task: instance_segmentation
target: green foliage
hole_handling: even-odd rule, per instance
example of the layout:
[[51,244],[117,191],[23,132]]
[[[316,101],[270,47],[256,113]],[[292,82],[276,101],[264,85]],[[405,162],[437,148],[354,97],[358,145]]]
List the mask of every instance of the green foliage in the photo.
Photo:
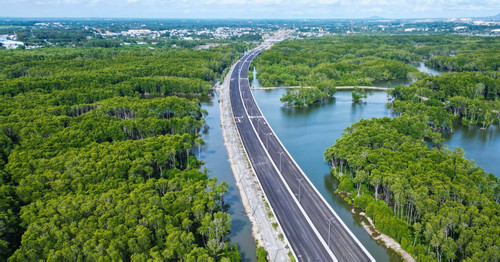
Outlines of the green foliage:
[[281,241],[284,241],[284,235],[281,233],[280,232],[278,236]]
[[464,158],[462,150],[458,148],[452,151],[447,149],[430,149],[421,139],[432,134],[425,119],[415,116],[403,115],[393,119],[385,118],[360,121],[345,129],[343,136],[336,144],[325,151],[325,158],[332,167],[332,171],[344,174],[340,178],[339,190],[349,191],[354,196],[354,204],[365,209],[380,231],[392,237],[417,258],[423,260],[465,260],[492,261],[497,260],[500,254],[500,207],[497,202],[500,197],[499,180],[492,174],[487,174],[473,163]]
[[367,95],[365,90],[363,89],[358,88],[360,87],[355,86],[352,91],[352,100],[355,102],[361,102],[363,98],[367,98]]
[[498,123],[500,116],[500,79],[497,74],[489,72],[478,73],[476,72],[461,72],[459,73],[449,73],[433,77],[429,77],[416,82],[407,87],[397,86],[390,93],[396,100],[389,105],[396,113],[405,113],[411,115],[418,115],[428,118],[429,125],[439,128],[452,129],[451,120],[458,118],[462,119],[462,124],[466,125],[481,124],[485,128],[494,123]]
[[[8,52],[0,52],[0,58],[3,62],[0,66],[0,94],[8,94],[12,96],[23,92],[38,91],[43,93],[54,92],[56,96],[75,88],[95,89],[90,94],[91,101],[77,101],[81,103],[91,103],[100,99],[95,97],[98,93],[106,92],[107,97],[138,94],[147,95],[167,95],[175,93],[200,94],[208,94],[212,81],[221,75],[224,70],[238,57],[242,45],[228,45],[205,50],[195,51],[183,49],[170,50],[166,52],[146,49],[101,49],[97,48],[83,49],[55,48]],[[67,103],[75,101],[63,101]],[[77,93],[72,96],[76,98]]]
[[84,48],[72,49],[53,48],[33,50],[0,51],[2,62],[0,66],[0,193],[0,257],[14,261],[57,260],[162,260],[241,261],[237,247],[227,245],[232,222],[223,197],[228,185],[208,178],[206,174],[196,170],[200,163],[193,153],[194,148],[203,144],[199,133],[204,124],[204,111],[197,100],[167,95],[174,94],[207,94],[213,81],[239,56],[239,44],[199,51],[181,49],[161,53],[145,49]]
[[268,261],[267,257],[267,253],[262,246],[259,246],[257,249],[257,261],[260,262],[266,262]]
[[497,39],[479,38],[468,38],[468,41],[464,43],[456,49],[458,49],[453,56],[442,55],[431,57],[426,63],[427,65],[444,70],[460,72],[465,71],[498,71],[500,68],[500,55],[498,51],[500,47],[500,43]]
[[[318,88],[320,92],[308,90],[287,91],[280,100],[292,106],[305,106],[323,98],[335,94],[335,86],[370,86],[377,82],[398,79],[423,79],[412,85],[418,86],[415,97],[413,93],[405,99],[415,100],[423,97],[435,99],[444,102],[455,96],[461,96],[476,99],[483,97],[487,100],[498,100],[499,94],[498,71],[500,58],[498,53],[499,43],[497,38],[451,36],[406,36],[362,35],[358,36],[331,36],[294,41],[284,41],[276,44],[269,50],[263,51],[261,55],[255,59],[254,64],[257,68],[259,80],[263,86],[312,86]],[[470,124],[482,123],[484,128],[498,121],[498,105],[490,105],[486,107],[471,109],[464,121]],[[446,74],[432,78],[426,78],[428,75],[419,71],[409,64],[418,63],[427,58],[427,64],[435,68],[453,71],[482,71],[483,73],[470,72],[459,74]],[[435,124],[439,128],[451,129],[451,121],[449,117]],[[357,102],[366,96],[362,90],[354,90],[352,99]],[[479,117],[472,116],[489,109],[490,114]],[[430,101],[427,105],[437,107],[437,101]],[[453,52],[456,57],[448,57]],[[433,113],[440,114],[436,109]]]
[[404,63],[413,63],[418,62],[422,59],[421,55],[415,53],[415,49],[412,45],[416,41],[425,42],[429,39],[407,39],[400,36],[391,37],[387,36],[331,36],[319,38],[293,41],[286,41],[275,44],[270,50],[263,51],[261,55],[255,59],[255,64],[258,70],[258,77],[263,86],[316,86],[331,96],[328,90],[340,85],[371,85],[375,82],[396,79],[406,79],[410,73],[418,73],[417,69]]
[[310,105],[318,101],[320,101],[327,97],[327,94],[322,91],[319,88],[313,87],[312,88],[290,89],[287,90],[280,99],[281,102],[286,103],[286,105],[294,107],[302,107]]

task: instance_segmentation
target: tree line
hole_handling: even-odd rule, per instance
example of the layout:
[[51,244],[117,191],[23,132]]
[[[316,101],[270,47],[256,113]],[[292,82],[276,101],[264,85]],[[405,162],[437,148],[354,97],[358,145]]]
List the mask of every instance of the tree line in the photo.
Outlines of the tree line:
[[[359,36],[331,36],[301,40],[284,41],[276,44],[269,50],[265,50],[253,62],[257,69],[257,75],[262,86],[312,86],[320,89],[323,94],[304,89],[296,91],[288,91],[282,98],[282,102],[294,106],[307,105],[334,94],[336,86],[370,86],[375,85],[379,82],[400,79],[416,80],[426,78],[427,74],[418,71],[413,65],[425,60],[427,65],[439,69],[450,71],[498,71],[498,40],[481,37],[468,37],[448,35],[432,36],[413,36],[361,35]],[[448,66],[451,62],[443,62],[445,66],[440,66],[438,61],[454,61],[452,65]],[[306,104],[303,97],[311,97]]]
[[463,37],[445,37],[435,41],[448,45],[447,49],[457,55],[449,57],[442,53],[430,52],[432,45],[428,47],[428,54],[420,53],[432,65],[438,61],[449,61],[450,65],[443,69],[451,71],[438,76],[423,76],[409,86],[398,85],[388,93],[395,99],[387,105],[396,113],[397,117],[366,120],[362,120],[345,129],[341,139],[325,151],[325,158],[330,164],[333,175],[340,181],[338,191],[347,193],[346,200],[365,210],[367,215],[373,219],[377,229],[398,241],[404,249],[422,261],[459,261],[463,260],[480,261],[496,261],[500,259],[500,205],[500,194],[499,179],[466,159],[462,149],[450,150],[443,146],[442,132],[452,132],[457,119],[463,125],[480,124],[484,128],[499,121],[500,104],[498,99],[500,84],[495,63],[489,63],[491,57],[495,57],[490,48],[499,44],[497,40]]
[[32,50],[1,50],[0,81],[0,253],[1,260],[168,260],[239,261],[240,256],[236,246],[230,246],[228,236],[231,229],[231,219],[224,200],[227,184],[208,178],[206,173],[198,171],[200,161],[194,156],[193,149],[203,143],[198,133],[204,125],[204,111],[197,100],[178,97],[172,94],[209,94],[212,83],[246,49],[245,45],[235,44],[198,51],[185,49],[160,51],[146,49],[86,48],[51,48]]
[[424,261],[435,260],[440,261],[449,260],[497,261],[500,257],[500,190],[498,178],[485,172],[463,156],[464,152],[459,148],[454,150],[431,148],[422,140],[429,132],[426,121],[417,116],[404,115],[393,119],[387,118],[367,120],[362,120],[345,129],[342,138],[338,139],[334,145],[326,150],[325,158],[330,164],[333,174],[340,180],[338,191],[348,192],[355,205],[365,209],[368,216],[372,218],[378,230],[388,235],[400,243],[403,249],[414,255],[417,260]]
[[438,129],[453,131],[453,122],[456,118],[464,125],[481,125],[484,130],[489,126],[498,122],[500,118],[500,79],[496,73],[492,72],[454,72],[432,77],[428,77],[414,83],[408,87],[398,86],[389,92],[395,99],[389,106],[397,113],[405,113],[413,115],[419,115],[427,120],[428,124]]

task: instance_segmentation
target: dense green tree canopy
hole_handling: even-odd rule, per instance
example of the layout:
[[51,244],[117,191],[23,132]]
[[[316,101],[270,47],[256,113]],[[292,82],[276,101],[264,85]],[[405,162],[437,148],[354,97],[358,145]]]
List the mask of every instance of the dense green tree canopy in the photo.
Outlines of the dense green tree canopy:
[[[333,36],[281,42],[276,44],[269,50],[264,51],[253,62],[257,69],[259,80],[263,86],[310,86],[317,87],[327,95],[333,95],[336,86],[371,86],[378,82],[399,79],[423,79],[426,75],[410,65],[426,60],[429,66],[448,71],[487,71],[490,78],[497,78],[500,42],[495,38],[452,36],[454,35],[426,36],[416,36],[360,35],[358,36]],[[294,105],[303,103],[299,97],[310,97],[311,90],[300,89],[299,91],[288,91],[281,100],[289,105]],[[317,99],[312,99],[311,103],[322,98],[317,94]],[[454,80],[459,86],[464,77],[460,80]],[[442,82],[448,81],[443,77]]]
[[[496,261],[500,259],[500,189],[498,177],[488,174],[464,157],[464,152],[459,148],[452,150],[441,148],[443,140],[440,132],[453,130],[453,121],[459,118],[464,125],[482,124],[483,128],[498,122],[500,116],[498,67],[499,55],[497,51],[500,43],[497,39],[450,36],[416,36],[412,37],[378,37],[416,56],[417,60],[428,59],[426,64],[451,72],[436,76],[417,75],[419,80],[408,86],[399,85],[389,92],[394,100],[387,105],[399,116],[392,119],[386,118],[360,121],[347,128],[340,139],[325,152],[325,158],[331,165],[333,174],[340,180],[338,190],[346,192],[356,205],[366,210],[366,214],[372,218],[377,228],[400,243],[402,247],[421,261],[438,260]],[[430,145],[424,140],[431,141]]]
[[454,119],[461,119],[462,124],[466,125],[481,124],[482,128],[486,128],[490,125],[498,122],[500,115],[500,80],[499,75],[494,72],[455,72],[443,74],[438,76],[425,78],[412,84],[408,87],[401,86],[397,86],[389,92],[395,99],[389,106],[397,113],[406,113],[414,115],[421,115],[422,117],[429,118],[429,124],[437,128],[452,129],[451,121]]
[[147,49],[55,48],[32,50],[0,50],[0,136],[0,261],[9,258],[14,261],[51,260],[203,260],[240,260],[236,246],[229,246],[227,237],[232,227],[223,196],[227,189],[226,183],[219,184],[198,170],[199,162],[192,152],[195,145],[200,144],[199,132],[204,124],[204,113],[197,100],[178,97],[171,94],[209,94],[211,86],[240,55],[246,45],[230,45],[199,51],[185,49],[157,51]]
[[492,174],[487,174],[473,163],[464,158],[462,150],[430,149],[422,139],[426,132],[427,124],[418,117],[409,117],[404,115],[393,119],[385,118],[360,121],[345,130],[343,137],[325,152],[325,157],[332,167],[332,172],[340,179],[339,190],[350,192],[355,204],[365,209],[379,230],[392,237],[419,260],[450,260],[497,261],[500,257],[500,207],[498,203],[500,196],[499,180]]

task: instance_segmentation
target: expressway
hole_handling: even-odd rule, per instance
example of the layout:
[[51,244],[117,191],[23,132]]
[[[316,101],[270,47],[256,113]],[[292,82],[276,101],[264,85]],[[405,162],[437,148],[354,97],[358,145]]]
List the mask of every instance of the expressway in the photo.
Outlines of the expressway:
[[251,92],[248,77],[250,62],[265,48],[274,43],[270,42],[245,54],[235,65],[231,75],[230,85],[230,98],[233,115],[238,131],[246,153],[267,199],[274,212],[295,257],[299,261],[375,261],[372,257],[347,227],[306,176],[282,144],[261,112]]

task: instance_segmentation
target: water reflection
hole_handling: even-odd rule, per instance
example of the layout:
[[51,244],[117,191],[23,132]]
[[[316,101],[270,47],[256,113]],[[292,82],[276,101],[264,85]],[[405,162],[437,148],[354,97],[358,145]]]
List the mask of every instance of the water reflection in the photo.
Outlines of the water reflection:
[[451,150],[458,146],[464,149],[466,158],[470,160],[474,160],[478,166],[480,166],[487,172],[493,173],[495,175],[500,178],[500,168],[498,164],[500,161],[500,127],[497,125],[490,126],[487,130],[483,130],[478,126],[463,126],[459,123],[455,123],[455,129],[453,134],[443,134],[443,136],[446,140],[446,143]]
[[[329,174],[329,165],[324,161],[323,152],[340,137],[345,128],[362,119],[378,118],[391,116],[391,112],[385,107],[388,101],[386,92],[370,91],[368,97],[364,103],[352,103],[351,91],[339,91],[335,94],[335,98],[324,103],[320,103],[304,108],[285,108],[278,100],[286,90],[254,90],[253,93],[259,105],[270,124],[294,158],[320,192],[363,244],[378,261],[399,260],[397,255],[377,244],[360,225],[361,217],[353,216],[349,206],[335,191],[339,182]],[[457,127],[453,135],[445,134],[446,142],[451,149],[459,145],[467,152],[465,156],[469,159],[473,159],[488,172],[493,172],[497,177],[499,168],[497,164],[500,160],[500,128],[492,125],[487,131],[481,131],[479,127],[473,127]]]
[[[209,177],[216,177],[219,182],[225,181],[229,185],[227,194],[224,197],[226,204],[231,205],[228,211],[232,217],[232,224],[230,238],[230,243],[237,245],[244,261],[256,261],[256,252],[255,243],[252,235],[250,222],[243,207],[238,189],[229,164],[227,152],[223,141],[222,132],[220,128],[220,117],[219,104],[215,102],[219,99],[217,92],[212,98],[206,97],[196,97],[201,103],[202,108],[209,113],[205,118],[208,128],[201,133],[205,144],[201,149],[201,155],[198,157],[206,163],[201,169],[207,168]],[[195,150],[197,154],[199,150]]]
[[252,74],[253,76],[251,84],[251,87],[262,87],[262,86],[257,78],[257,72],[255,67],[254,66]]
[[[336,99],[335,97],[329,97],[331,98],[326,98],[321,102],[315,103],[307,107],[302,108],[298,110],[295,108],[283,106],[281,108],[281,112],[286,115],[290,117],[299,116],[306,116],[310,114],[312,112],[320,108],[326,107],[335,103]],[[265,91],[271,92],[274,90],[267,90]]]
[[425,62],[421,62],[417,65],[412,65],[414,66],[421,72],[427,73],[433,76],[439,75],[446,71],[439,70],[425,66]]
[[[395,86],[400,85],[409,85],[414,82],[415,82],[415,80],[401,79],[394,79],[396,80],[374,82],[373,86],[380,87],[394,88]],[[424,62],[420,62],[419,64],[410,64],[410,65],[415,67],[416,68],[421,72],[427,73],[428,74],[432,76],[440,75],[441,74],[446,71],[434,69],[426,66]]]
[[323,154],[326,148],[334,144],[336,139],[340,138],[344,129],[362,118],[382,117],[389,115],[389,110],[385,108],[387,97],[385,92],[371,92],[365,102],[353,105],[351,91],[338,91],[333,98],[324,103],[318,103],[305,108],[285,108],[277,101],[286,90],[253,90],[254,95],[265,116],[287,149],[319,191],[331,205],[346,224],[377,261],[400,261],[399,257],[391,251],[386,249],[373,240],[361,225],[361,217],[353,215],[349,206],[339,195],[335,193],[338,183],[330,174],[329,166],[324,160]]

